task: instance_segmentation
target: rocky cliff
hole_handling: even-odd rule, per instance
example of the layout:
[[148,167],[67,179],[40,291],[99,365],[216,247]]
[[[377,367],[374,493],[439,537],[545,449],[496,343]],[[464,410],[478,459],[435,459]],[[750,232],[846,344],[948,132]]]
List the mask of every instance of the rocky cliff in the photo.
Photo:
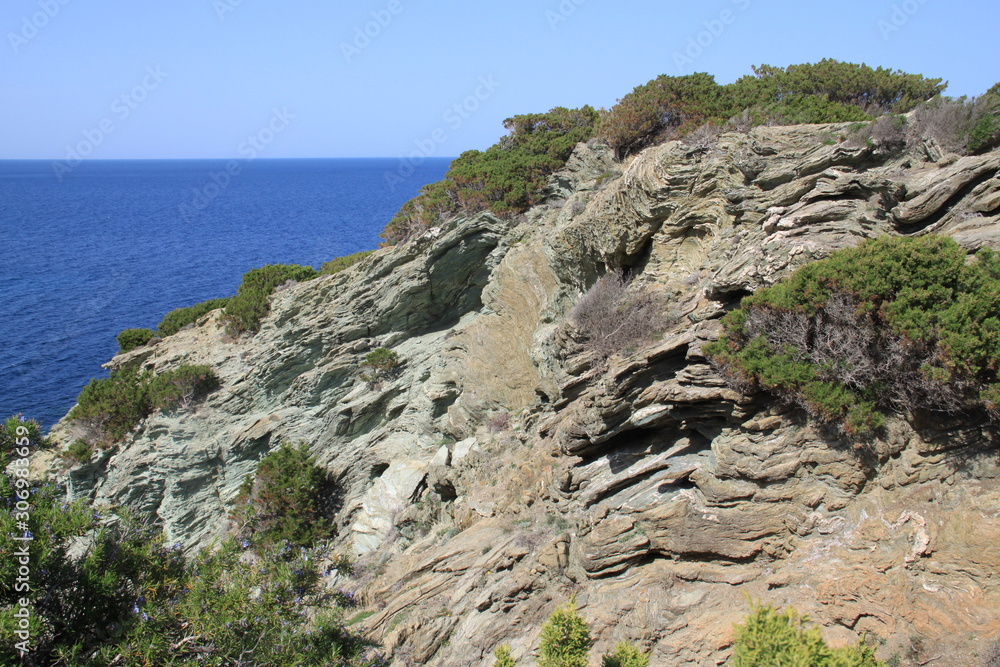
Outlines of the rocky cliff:
[[[196,409],[154,414],[124,443],[65,473],[72,494],[154,512],[171,538],[194,548],[217,536],[242,480],[277,442],[306,440],[342,487],[337,548],[357,557],[357,576],[349,581],[375,613],[363,625],[394,651],[395,665],[491,666],[494,646],[509,642],[515,658],[529,665],[542,621],[573,593],[603,652],[625,638],[652,652],[654,665],[718,665],[727,659],[733,627],[747,612],[746,596],[799,609],[821,624],[828,639],[841,644],[866,633],[886,641],[879,653],[950,665],[977,665],[977,653],[1000,635],[1000,553],[1000,476],[993,424],[897,418],[882,439],[859,446],[764,396],[743,396],[727,386],[701,352],[719,334],[718,318],[743,296],[809,262],[878,234],[949,234],[971,252],[985,245],[1000,248],[1000,153],[958,158],[927,142],[899,156],[843,140],[844,126],[762,127],[698,146],[670,141],[621,164],[599,146],[581,145],[548,190],[546,202],[513,221],[485,214],[453,220],[405,244],[379,251],[347,271],[280,290],[260,332],[250,339],[229,339],[213,312],[192,328],[113,360],[160,371],[186,362],[214,366],[223,386]],[[672,324],[647,346],[593,364],[567,314],[598,276],[615,268],[634,274],[633,288],[651,291],[670,304]],[[404,362],[396,378],[372,385],[359,377],[366,352],[391,347]],[[54,433],[68,441],[72,430],[64,423]]]

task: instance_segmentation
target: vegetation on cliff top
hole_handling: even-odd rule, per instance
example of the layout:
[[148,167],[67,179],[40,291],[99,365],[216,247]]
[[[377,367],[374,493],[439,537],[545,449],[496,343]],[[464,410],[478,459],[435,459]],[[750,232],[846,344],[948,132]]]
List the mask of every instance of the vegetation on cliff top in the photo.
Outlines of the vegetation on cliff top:
[[743,390],[763,389],[800,406],[819,419],[838,424],[848,433],[864,437],[883,425],[886,411],[903,412],[918,409],[951,413],[981,408],[1000,416],[1000,316],[1000,255],[984,248],[967,264],[965,251],[951,239],[930,235],[921,237],[889,237],[870,240],[803,267],[784,280],[743,300],[741,307],[724,316],[724,335],[705,349],[728,378]]
[[424,187],[418,196],[406,203],[382,232],[382,236],[390,245],[404,240],[453,216],[488,210],[499,216],[508,216],[523,212],[537,203],[550,175],[564,166],[576,144],[591,138],[599,113],[589,105],[578,109],[555,108],[546,113],[518,115],[504,120],[504,127],[510,133],[486,151],[466,151],[453,161],[443,180]]

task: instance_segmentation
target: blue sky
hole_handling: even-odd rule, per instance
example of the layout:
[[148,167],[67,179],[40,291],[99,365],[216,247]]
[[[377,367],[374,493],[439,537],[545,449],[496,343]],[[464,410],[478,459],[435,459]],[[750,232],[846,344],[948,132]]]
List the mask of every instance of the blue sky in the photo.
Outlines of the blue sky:
[[184,0],[133,2],[106,0],[4,0],[0,13],[0,159],[65,159],[69,149],[81,146],[89,158],[246,158],[249,138],[259,158],[401,156],[415,152],[451,157],[469,148],[485,148],[503,134],[502,120],[511,115],[585,104],[608,107],[636,86],[658,75],[709,71],[723,84],[750,72],[751,65],[813,62],[826,57],[896,68],[950,80],[949,95],[977,95],[1000,79],[1000,42],[995,36],[1000,6],[995,0],[853,0],[812,3],[769,0],[712,0],[698,3],[663,0],[508,0],[500,1],[327,0]]

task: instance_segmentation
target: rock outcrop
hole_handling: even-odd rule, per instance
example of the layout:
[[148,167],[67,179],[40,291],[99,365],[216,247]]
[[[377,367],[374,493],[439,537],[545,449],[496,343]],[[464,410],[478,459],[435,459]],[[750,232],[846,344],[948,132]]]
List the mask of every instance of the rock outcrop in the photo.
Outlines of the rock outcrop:
[[[223,386],[196,410],[154,414],[123,444],[66,473],[71,493],[101,502],[128,503],[158,516],[170,538],[193,548],[216,536],[242,480],[277,442],[307,440],[344,489],[337,548],[358,558],[358,576],[349,582],[377,612],[363,623],[392,650],[396,665],[491,665],[494,646],[509,642],[519,662],[535,650],[542,621],[573,593],[603,652],[625,638],[652,652],[654,665],[719,665],[728,658],[734,624],[746,614],[748,596],[807,612],[836,644],[867,634],[886,640],[879,655],[915,651],[910,637],[923,637],[923,660],[943,656],[937,664],[973,665],[986,643],[1000,637],[1000,553],[1000,480],[994,424],[922,422],[920,414],[891,422],[886,438],[859,446],[764,396],[745,396],[726,385],[701,352],[719,334],[718,318],[746,295],[799,267],[875,235],[943,233],[970,250],[1000,246],[1000,153],[958,158],[927,144],[897,156],[842,140],[842,125],[761,128],[722,136],[713,148],[663,143],[620,165],[601,146],[581,146],[550,186],[548,201],[511,222],[485,214],[451,221],[406,244],[375,253],[341,274],[296,285],[277,293],[260,332],[250,339],[230,340],[212,312],[198,326],[112,360],[161,370],[183,363],[212,364]],[[567,314],[599,274],[623,268],[634,275],[632,289],[650,290],[670,304],[673,324],[648,346],[594,364]],[[403,361],[399,375],[376,385],[360,378],[365,353],[377,347],[391,347]],[[72,428],[63,423],[54,433],[68,442]]]

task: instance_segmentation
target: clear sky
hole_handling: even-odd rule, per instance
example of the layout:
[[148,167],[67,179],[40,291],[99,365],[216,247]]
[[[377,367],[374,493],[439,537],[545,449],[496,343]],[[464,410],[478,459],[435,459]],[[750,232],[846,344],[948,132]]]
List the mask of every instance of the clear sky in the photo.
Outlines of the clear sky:
[[749,73],[752,64],[788,65],[830,58],[895,68],[949,80],[948,95],[979,95],[1000,79],[1000,4],[995,0],[848,0],[817,2],[781,0],[617,0],[283,0],[4,0],[0,9],[0,158],[66,159],[68,147],[78,147],[91,158],[246,158],[249,138],[257,139],[256,155],[269,158],[403,156],[415,151],[450,157],[470,148],[485,148],[503,134],[502,121],[511,115],[586,104],[609,107],[633,88],[661,74],[711,73],[723,84]]

